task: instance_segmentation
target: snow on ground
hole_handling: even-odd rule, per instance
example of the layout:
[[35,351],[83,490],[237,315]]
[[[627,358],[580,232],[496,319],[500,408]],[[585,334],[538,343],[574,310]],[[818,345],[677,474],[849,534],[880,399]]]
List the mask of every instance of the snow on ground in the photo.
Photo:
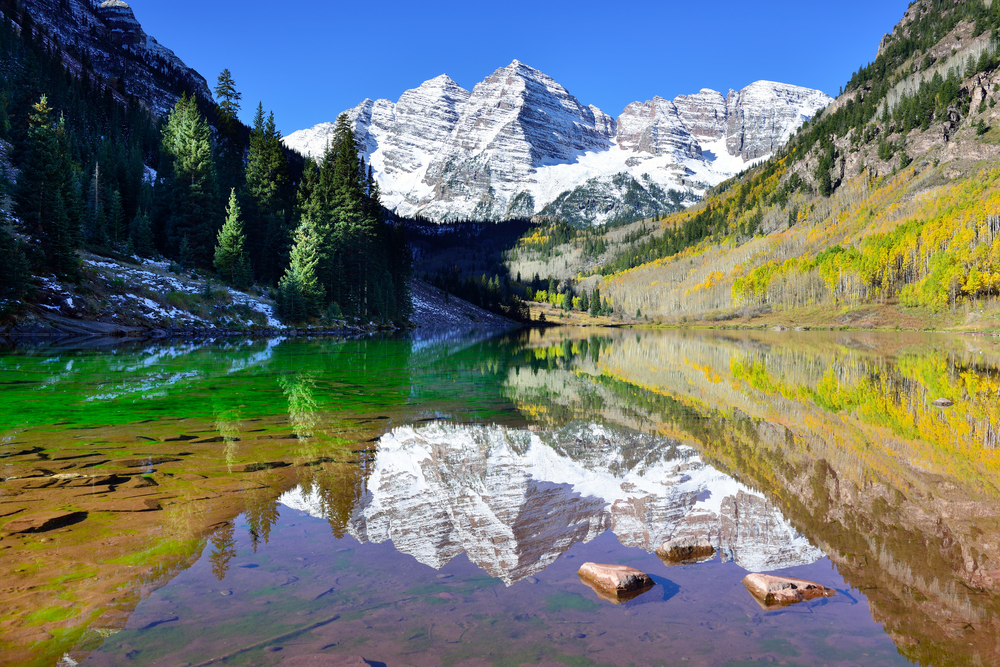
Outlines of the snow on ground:
[[196,329],[266,327],[273,329],[285,328],[276,317],[273,303],[263,297],[228,288],[196,275],[185,273],[170,273],[168,262],[134,259],[135,264],[129,264],[98,256],[86,255],[83,260],[86,290],[73,292],[53,278],[39,278],[42,293],[38,305],[55,316],[113,324],[126,330],[130,327],[174,329],[179,328],[192,328]]
[[511,320],[485,310],[452,295],[447,296],[443,291],[421,281],[414,280],[411,287],[413,307],[412,319],[417,328],[414,335],[418,340],[434,340],[462,336],[477,330],[501,331],[516,326]]

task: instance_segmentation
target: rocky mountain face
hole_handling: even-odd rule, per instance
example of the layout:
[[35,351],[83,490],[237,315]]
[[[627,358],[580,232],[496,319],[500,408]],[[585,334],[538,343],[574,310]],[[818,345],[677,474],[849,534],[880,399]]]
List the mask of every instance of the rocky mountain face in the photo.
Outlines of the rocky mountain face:
[[[668,539],[680,537],[708,537],[723,557],[751,570],[771,570],[812,562],[823,556],[787,523],[777,508],[759,494],[702,462],[693,451],[657,437],[618,433],[600,426],[581,423],[542,433],[493,427],[438,425],[398,428],[382,438],[366,492],[353,512],[348,531],[363,543],[392,541],[396,548],[437,569],[464,552],[490,575],[503,579],[508,585],[541,571],[577,542],[587,542],[610,529],[622,544],[651,551]],[[282,496],[282,503],[323,517],[322,501],[299,488]]]
[[129,5],[121,0],[106,0],[98,5],[86,0],[22,0],[21,4],[37,25],[41,26],[63,51],[65,64],[74,74],[83,71],[81,60],[85,60],[117,89],[126,91],[143,101],[158,115],[165,115],[183,93],[194,94],[208,102],[212,101],[212,95],[204,77],[189,67],[169,49],[144,32]]
[[[585,106],[552,78],[516,60],[467,91],[445,75],[404,93],[398,102],[366,100],[347,113],[358,137],[360,153],[376,172],[386,205],[403,215],[419,215],[440,221],[455,219],[493,219],[566,213],[567,197],[576,200],[566,216],[583,225],[671,210],[670,199],[662,194],[671,190],[685,193],[674,201],[694,201],[696,195],[778,149],[802,123],[832,100],[819,91],[763,81],[726,95],[709,90],[671,100],[661,98],[630,104],[616,119],[594,106]],[[288,135],[286,145],[306,155],[321,157],[333,125],[326,123]]]

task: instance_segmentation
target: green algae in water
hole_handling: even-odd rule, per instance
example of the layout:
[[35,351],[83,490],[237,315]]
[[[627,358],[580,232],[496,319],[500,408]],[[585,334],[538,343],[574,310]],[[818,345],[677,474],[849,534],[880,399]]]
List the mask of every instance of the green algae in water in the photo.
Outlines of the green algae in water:
[[551,613],[556,613],[569,610],[583,612],[588,612],[593,611],[599,608],[600,604],[581,595],[574,593],[569,593],[560,591],[549,595],[545,597],[544,611]]
[[0,416],[0,436],[25,429],[54,434],[70,428],[99,428],[175,420],[234,422],[288,416],[295,422],[296,414],[321,413],[329,420],[346,419],[343,425],[357,426],[356,415],[370,415],[373,424],[390,408],[437,409],[447,404],[463,412],[463,419],[476,421],[510,417],[512,406],[498,396],[503,372],[486,372],[487,360],[503,357],[496,343],[479,343],[449,355],[447,346],[434,353],[414,353],[414,343],[403,339],[370,339],[347,341],[322,340],[254,341],[239,343],[153,345],[148,347],[123,347],[111,351],[0,351],[0,372],[8,382],[3,389],[5,411]]

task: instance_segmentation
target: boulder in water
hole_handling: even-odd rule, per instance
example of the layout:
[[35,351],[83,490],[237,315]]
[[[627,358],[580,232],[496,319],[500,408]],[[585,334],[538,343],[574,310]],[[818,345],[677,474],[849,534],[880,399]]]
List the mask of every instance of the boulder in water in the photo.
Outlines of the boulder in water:
[[663,562],[669,566],[698,563],[712,558],[715,553],[715,549],[709,540],[705,538],[686,537],[666,542],[656,550],[656,554]]
[[645,573],[637,569],[622,565],[597,564],[588,562],[579,569],[578,574],[582,581],[592,588],[601,598],[617,604],[633,599],[646,592],[655,586],[655,582]]
[[743,578],[743,584],[763,608],[767,609],[785,606],[812,599],[834,595],[834,591],[814,582],[792,578],[756,573],[752,573]]

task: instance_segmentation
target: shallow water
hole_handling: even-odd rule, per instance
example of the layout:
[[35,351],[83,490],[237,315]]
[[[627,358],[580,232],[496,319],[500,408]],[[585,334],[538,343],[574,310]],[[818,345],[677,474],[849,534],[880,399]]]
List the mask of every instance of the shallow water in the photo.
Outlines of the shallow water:
[[[995,339],[899,334],[649,332],[565,329],[481,341],[280,341],[104,349],[11,349],[0,355],[4,477],[23,477],[0,484],[0,516],[12,518],[55,507],[89,512],[81,522],[41,534],[3,536],[0,557],[12,600],[0,623],[0,659],[4,664],[343,664],[352,655],[377,665],[739,665],[766,662],[801,665],[994,664],[997,660],[1000,501],[997,446],[1000,357]],[[763,610],[740,582],[748,571],[776,573],[821,582],[837,595],[780,609]],[[606,601],[575,574],[584,561],[628,564],[650,574],[656,587],[623,605]],[[688,536],[709,538],[717,555],[705,563],[669,566],[652,553],[664,540]],[[51,475],[118,475],[109,484],[67,487]],[[139,498],[157,500],[161,510],[131,514],[112,506]],[[956,403],[944,410],[930,404],[943,396]],[[156,486],[131,489],[145,474]]]

